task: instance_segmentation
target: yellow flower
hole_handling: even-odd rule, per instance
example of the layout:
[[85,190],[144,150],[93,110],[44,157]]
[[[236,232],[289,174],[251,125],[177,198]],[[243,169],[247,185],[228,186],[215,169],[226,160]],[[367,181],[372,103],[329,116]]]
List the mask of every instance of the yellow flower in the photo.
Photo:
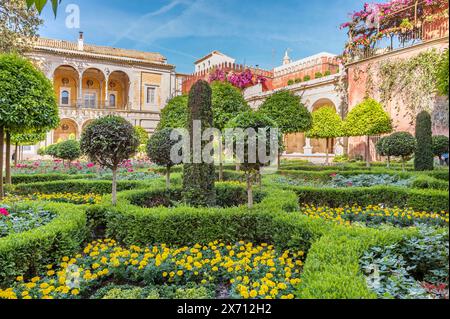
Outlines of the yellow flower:
[[77,295],[79,294],[79,290],[77,289],[73,289],[71,292],[71,294],[76,296]]

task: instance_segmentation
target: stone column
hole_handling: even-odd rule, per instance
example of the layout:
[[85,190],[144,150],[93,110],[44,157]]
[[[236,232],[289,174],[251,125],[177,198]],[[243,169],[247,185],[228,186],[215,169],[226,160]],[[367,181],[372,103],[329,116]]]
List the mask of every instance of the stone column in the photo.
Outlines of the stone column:
[[77,101],[78,107],[82,107],[83,105],[83,82],[82,73],[80,73],[79,77],[78,98],[78,103]]

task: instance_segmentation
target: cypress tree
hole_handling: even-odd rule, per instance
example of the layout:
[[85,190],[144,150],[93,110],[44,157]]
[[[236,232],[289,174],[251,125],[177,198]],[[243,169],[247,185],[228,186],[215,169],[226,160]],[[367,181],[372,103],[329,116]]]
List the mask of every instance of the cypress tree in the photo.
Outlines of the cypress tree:
[[432,135],[432,128],[431,117],[429,113],[425,111],[419,113],[416,120],[416,131],[417,149],[414,163],[416,171],[420,171],[433,170],[434,168],[433,142]]
[[[202,156],[202,152],[209,141],[202,141],[200,135],[200,142],[194,135],[194,121],[199,121],[201,124],[201,136],[206,129],[213,127],[212,94],[211,88],[207,82],[200,80],[192,88],[189,95],[188,110],[188,120],[187,127],[190,138],[190,162],[184,164],[183,183],[183,198],[186,203],[195,207],[202,206],[214,206],[216,193],[214,188],[215,174],[215,170],[214,163],[205,163],[202,157],[200,161],[198,156]],[[201,145],[201,149],[196,148],[194,144]],[[197,157],[197,161],[193,162],[195,157]]]

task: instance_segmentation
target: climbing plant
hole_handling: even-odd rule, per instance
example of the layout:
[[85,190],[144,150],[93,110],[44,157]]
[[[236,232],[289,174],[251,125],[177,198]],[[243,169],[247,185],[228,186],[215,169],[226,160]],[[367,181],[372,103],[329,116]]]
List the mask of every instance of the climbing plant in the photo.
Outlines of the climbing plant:
[[[434,50],[429,51],[423,52],[414,57],[407,59],[387,60],[378,64],[378,68],[372,68],[368,73],[374,74],[374,70],[378,70],[378,84],[381,102],[384,104],[391,102],[397,112],[406,107],[406,112],[413,124],[415,117],[422,111],[426,111],[433,115],[433,123],[446,126],[448,125],[448,116],[441,116],[448,112],[448,105],[443,105],[443,109],[435,109],[435,103],[440,61],[442,61],[441,54]],[[392,103],[395,97],[396,103]]]

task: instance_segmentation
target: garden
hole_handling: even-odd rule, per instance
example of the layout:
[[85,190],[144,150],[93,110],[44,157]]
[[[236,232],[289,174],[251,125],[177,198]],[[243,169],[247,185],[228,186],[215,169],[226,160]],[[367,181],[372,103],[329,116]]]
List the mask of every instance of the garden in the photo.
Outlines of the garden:
[[[85,128],[79,141],[70,138],[40,150],[43,160],[11,164],[7,153],[4,173],[3,154],[0,154],[0,299],[406,299],[448,299],[449,222],[448,167],[433,162],[448,150],[448,138],[431,136],[431,118],[426,112],[418,114],[416,136],[405,132],[393,133],[389,117],[374,99],[365,100],[351,112],[345,120],[336,120],[330,129],[321,128],[326,122],[319,119],[330,116],[326,110],[311,115],[297,97],[284,91],[274,95],[257,111],[251,110],[238,90],[229,83],[198,81],[188,95],[173,99],[164,111],[157,131],[148,139],[123,118],[111,115],[94,120]],[[242,153],[235,147],[234,162],[195,161],[195,146],[190,144],[182,153],[172,151],[181,140],[173,140],[174,128],[185,128],[192,137],[198,120],[203,134],[208,128],[229,129],[243,128],[258,131],[253,139],[269,148],[275,144],[278,148],[270,156],[274,161],[283,145],[281,134],[271,134],[271,128],[279,128],[282,134],[305,132],[314,137],[328,139],[337,136],[367,136],[385,134],[376,147],[386,162],[345,161],[315,165],[302,161],[278,161],[278,169],[267,174],[264,154],[258,153],[252,161],[251,138],[235,136],[232,140],[233,145],[244,144]],[[12,141],[26,140],[34,142],[58,124],[57,111],[50,83],[26,60],[13,55],[4,55],[0,59],[3,68],[20,78],[25,68],[28,79],[19,83],[33,96],[35,90],[27,90],[27,86],[40,87],[46,103],[29,104],[30,97],[19,94],[1,81],[0,94],[15,102],[1,104],[10,111],[0,113],[0,138],[10,151]],[[210,146],[211,138],[199,141],[202,150]],[[204,156],[223,155],[203,151]],[[21,117],[16,116],[20,104]]]

